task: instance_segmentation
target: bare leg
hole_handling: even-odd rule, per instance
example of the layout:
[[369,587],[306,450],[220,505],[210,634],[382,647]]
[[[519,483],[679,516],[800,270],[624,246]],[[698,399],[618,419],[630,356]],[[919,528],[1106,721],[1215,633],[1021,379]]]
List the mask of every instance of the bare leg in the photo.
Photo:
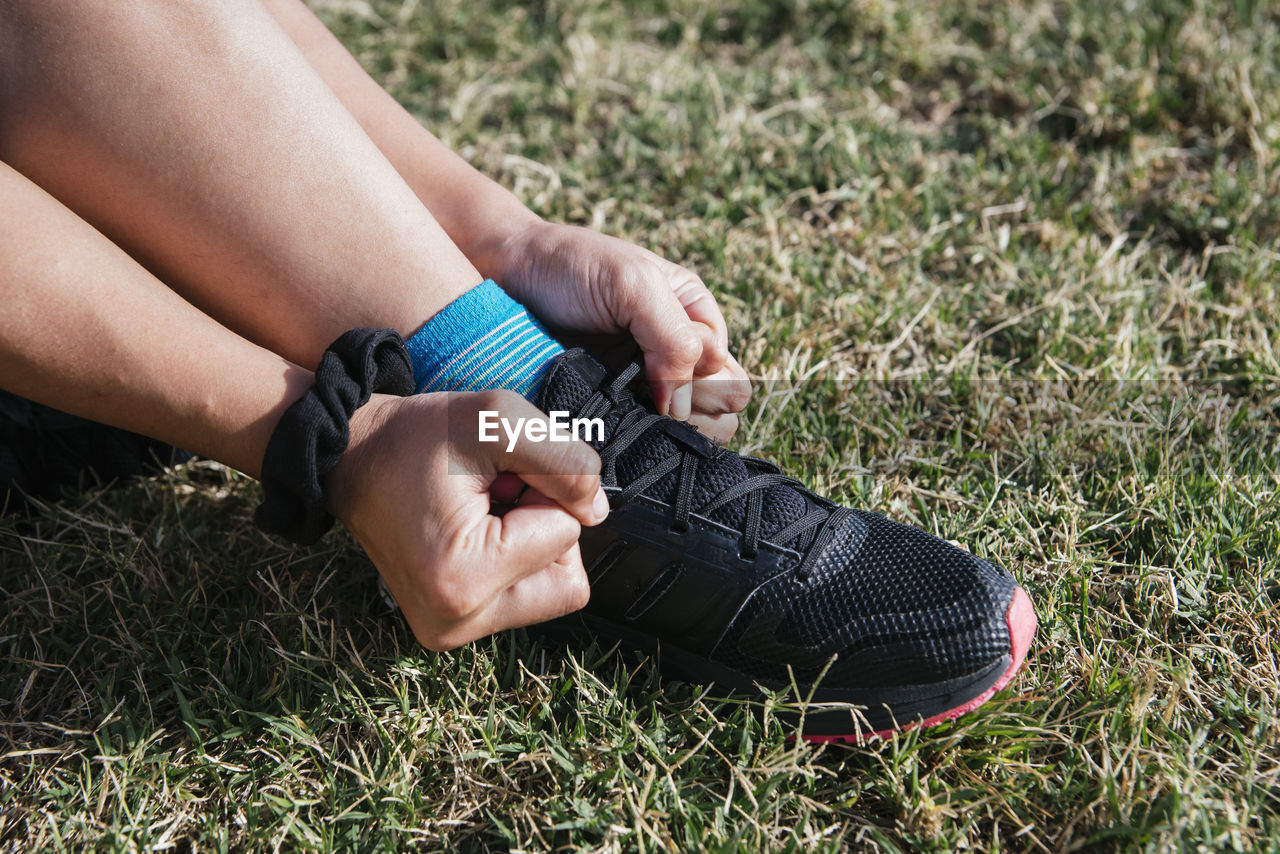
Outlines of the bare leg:
[[29,4],[0,0],[0,157],[92,223],[192,302],[242,335],[300,364],[312,368],[325,347],[346,328],[362,325],[393,327],[406,335],[482,278],[265,10],[249,0],[174,3],[151,0],[105,3],[81,0]]

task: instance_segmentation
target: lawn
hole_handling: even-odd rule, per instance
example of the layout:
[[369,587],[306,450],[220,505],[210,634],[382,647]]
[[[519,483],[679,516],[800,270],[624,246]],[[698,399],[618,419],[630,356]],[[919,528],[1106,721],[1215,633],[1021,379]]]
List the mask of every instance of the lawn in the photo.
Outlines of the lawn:
[[257,483],[206,461],[0,524],[0,849],[304,849],[903,850],[1280,850],[1280,295],[1280,9],[1262,0],[951,0],[534,0],[332,1],[315,7],[375,76],[443,138],[546,216],[622,235],[696,268],[721,299],[741,361],[761,381],[737,446],[773,458],[822,493],[924,527],[1009,567],[1036,601],[1041,628],[1026,669],[988,705],[950,725],[856,746],[794,744],[769,705],[762,718],[700,686],[661,679],[651,660],[606,648],[565,648],[516,631],[444,655],[425,651],[380,600],[370,565],[344,531],[307,550],[274,541],[252,527]]

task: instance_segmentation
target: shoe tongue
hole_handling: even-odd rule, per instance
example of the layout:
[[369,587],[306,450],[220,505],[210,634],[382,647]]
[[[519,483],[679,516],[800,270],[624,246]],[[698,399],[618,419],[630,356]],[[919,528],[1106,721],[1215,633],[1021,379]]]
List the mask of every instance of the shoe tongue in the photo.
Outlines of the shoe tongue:
[[[581,348],[563,352],[554,360],[545,378],[539,406],[544,412],[561,411],[577,413],[595,391],[607,382],[607,370]],[[679,422],[664,421],[657,424],[635,440],[616,460],[617,486],[624,487],[676,452],[691,447],[688,441],[677,441],[676,436],[685,432]],[[711,501],[725,489],[744,480],[753,474],[740,456],[727,450],[721,450],[711,457],[700,459],[692,496],[692,505],[695,509]],[[800,492],[788,486],[779,485],[767,488],[762,497],[761,537],[766,538],[807,513],[808,504]],[[747,498],[743,497],[707,514],[714,520],[740,531],[745,523]],[[662,502],[673,503],[679,482],[678,468],[650,486],[643,493]],[[611,441],[620,416],[612,412],[605,416],[605,441],[591,443],[598,448]]]
[[562,353],[553,360],[544,381],[539,406],[544,412],[560,411],[577,412],[597,388],[604,384],[607,374],[605,367],[579,347]]

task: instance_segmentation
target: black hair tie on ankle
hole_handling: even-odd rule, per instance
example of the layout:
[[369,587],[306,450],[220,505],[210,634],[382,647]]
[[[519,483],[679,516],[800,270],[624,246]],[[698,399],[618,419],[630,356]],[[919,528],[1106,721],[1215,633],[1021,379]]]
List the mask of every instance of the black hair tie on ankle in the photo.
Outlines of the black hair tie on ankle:
[[254,520],[260,529],[306,546],[315,543],[332,526],[334,519],[327,511],[327,493],[322,481],[336,466],[349,442],[349,419],[375,392],[406,396],[415,391],[411,361],[403,339],[391,329],[356,328],[343,334],[326,350],[315,373],[315,384],[285,411],[267,444],[262,467],[263,502],[256,510]]

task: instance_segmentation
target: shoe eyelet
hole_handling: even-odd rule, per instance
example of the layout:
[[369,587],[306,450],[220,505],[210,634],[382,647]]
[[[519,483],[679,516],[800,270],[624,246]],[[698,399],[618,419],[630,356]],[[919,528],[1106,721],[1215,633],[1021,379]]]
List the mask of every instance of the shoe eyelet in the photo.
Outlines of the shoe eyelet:
[[688,533],[690,526],[688,522],[681,522],[674,519],[668,527],[668,531],[675,534],[682,535]]

